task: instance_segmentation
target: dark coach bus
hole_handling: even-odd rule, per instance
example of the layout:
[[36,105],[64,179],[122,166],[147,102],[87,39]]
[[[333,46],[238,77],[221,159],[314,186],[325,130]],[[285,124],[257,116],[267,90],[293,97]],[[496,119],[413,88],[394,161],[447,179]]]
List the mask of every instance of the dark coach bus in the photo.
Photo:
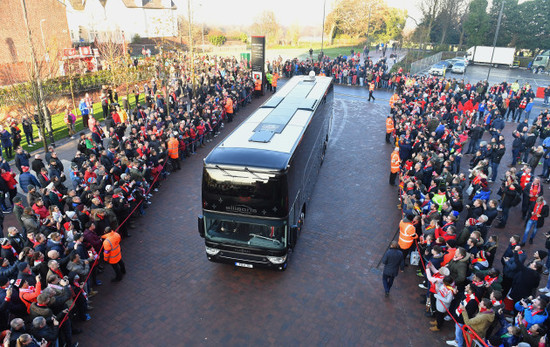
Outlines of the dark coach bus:
[[333,112],[333,87],[332,78],[311,75],[293,77],[275,94],[250,116],[205,158],[202,182],[202,195],[203,213],[199,218],[199,233],[205,240],[207,258],[212,261],[229,263],[243,267],[269,267],[281,270],[286,269],[289,250],[295,246],[306,213],[307,205],[326,151]]

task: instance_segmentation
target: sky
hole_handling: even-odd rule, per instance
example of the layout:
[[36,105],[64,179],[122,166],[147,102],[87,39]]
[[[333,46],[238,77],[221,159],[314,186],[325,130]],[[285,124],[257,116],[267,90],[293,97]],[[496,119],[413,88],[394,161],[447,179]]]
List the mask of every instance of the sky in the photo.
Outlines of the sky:
[[[266,10],[273,10],[279,23],[284,26],[289,26],[296,23],[302,26],[321,26],[323,17],[323,6],[324,0],[190,0],[192,5],[193,19],[194,23],[203,23],[217,26],[230,25],[251,25],[257,16]],[[420,14],[417,8],[417,0],[386,0],[387,4],[391,7],[406,9],[410,16],[420,19]],[[188,0],[173,0],[178,7],[178,12],[187,17]],[[335,0],[326,0],[326,16],[330,11]]]

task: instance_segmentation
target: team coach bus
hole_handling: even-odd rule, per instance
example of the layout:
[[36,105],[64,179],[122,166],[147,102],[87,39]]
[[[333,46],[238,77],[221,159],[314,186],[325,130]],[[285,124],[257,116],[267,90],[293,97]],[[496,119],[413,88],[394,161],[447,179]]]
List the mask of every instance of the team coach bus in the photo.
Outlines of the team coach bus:
[[286,269],[290,250],[294,248],[300,232],[318,173],[326,152],[333,112],[333,87],[332,78],[312,75],[308,76],[297,76],[292,78],[275,94],[252,114],[235,130],[208,154],[204,161],[202,184],[202,214],[198,219],[199,233],[205,240],[207,258],[212,261],[229,263],[246,268],[267,267],[282,270]]

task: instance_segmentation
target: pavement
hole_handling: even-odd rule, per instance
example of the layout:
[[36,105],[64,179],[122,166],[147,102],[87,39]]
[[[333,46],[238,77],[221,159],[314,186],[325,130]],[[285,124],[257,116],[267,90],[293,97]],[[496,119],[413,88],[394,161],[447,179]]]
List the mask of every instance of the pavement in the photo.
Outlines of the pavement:
[[[85,331],[76,337],[82,346],[100,346],[223,345],[230,346],[256,345],[401,346],[441,346],[454,336],[454,327],[448,321],[440,333],[432,333],[418,296],[422,293],[415,267],[408,267],[397,278],[389,298],[384,297],[379,263],[390,241],[395,237],[400,214],[397,208],[397,189],[387,184],[391,146],[385,144],[385,118],[389,111],[389,92],[375,90],[376,102],[367,102],[367,88],[336,86],[334,120],[328,149],[308,210],[303,231],[285,272],[238,268],[231,265],[211,263],[206,259],[204,243],[197,230],[197,215],[201,213],[200,193],[202,162],[209,151],[237,126],[267,98],[256,99],[236,116],[235,121],[226,125],[221,135],[183,163],[182,169],[170,175],[153,198],[153,202],[132,232],[133,237],[124,241],[121,249],[128,273],[122,282],[112,284],[108,280],[113,274],[109,267],[99,277],[104,283],[94,301],[91,321],[77,324]],[[508,236],[523,229],[517,208],[511,211],[507,229],[490,230],[500,236],[498,259],[506,247]],[[70,160],[76,149],[75,141],[57,147],[62,160]],[[541,229],[533,245],[527,247],[529,258],[534,250],[545,248]],[[499,169],[500,177],[511,160],[508,150]],[[505,130],[509,145],[514,124],[508,123]],[[6,215],[5,226],[15,224],[14,216]],[[470,156],[462,160],[463,171],[467,168]],[[490,187],[496,192],[498,183]]]

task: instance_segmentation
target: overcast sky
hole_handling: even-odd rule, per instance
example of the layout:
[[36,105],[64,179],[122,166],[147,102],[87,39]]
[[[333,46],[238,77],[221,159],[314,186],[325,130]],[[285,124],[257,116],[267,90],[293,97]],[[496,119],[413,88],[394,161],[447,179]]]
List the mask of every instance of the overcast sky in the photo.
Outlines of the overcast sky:
[[[215,25],[250,25],[260,13],[266,10],[273,10],[280,24],[287,26],[297,23],[303,26],[321,26],[323,15],[323,0],[191,0],[194,13],[194,22]],[[409,15],[416,18],[418,20],[420,16],[417,7],[417,0],[386,0],[389,6],[408,10]],[[178,7],[178,12],[187,17],[188,0],[173,0]],[[326,0],[326,14],[328,14],[335,0]]]

